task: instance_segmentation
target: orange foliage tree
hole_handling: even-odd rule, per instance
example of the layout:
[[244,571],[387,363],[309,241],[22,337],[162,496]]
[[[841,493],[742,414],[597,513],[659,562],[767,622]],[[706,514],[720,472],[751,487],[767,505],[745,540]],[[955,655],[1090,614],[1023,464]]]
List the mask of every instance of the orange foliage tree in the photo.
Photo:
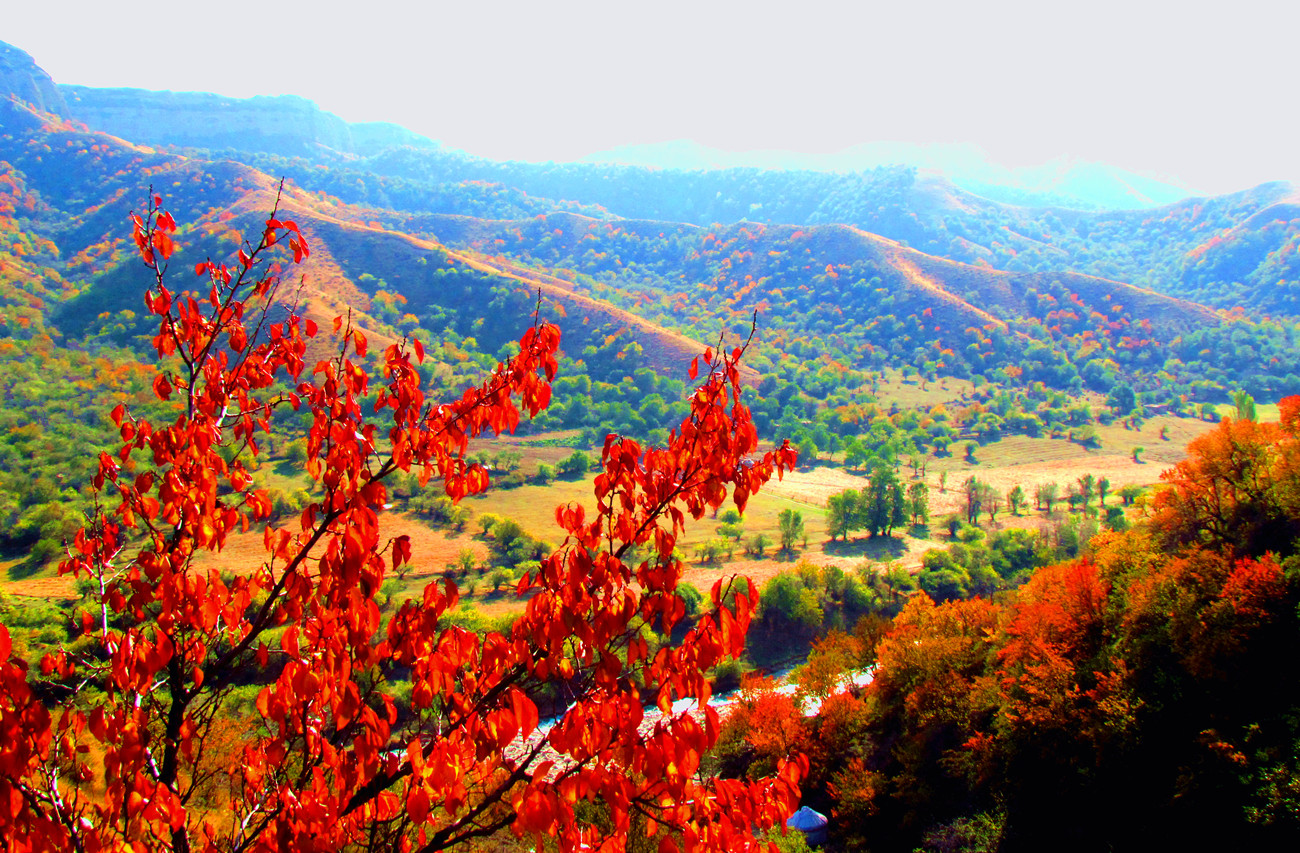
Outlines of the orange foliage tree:
[[[973,849],[1279,848],[1294,844],[1300,824],[1300,608],[1300,396],[1281,399],[1279,425],[1228,419],[1190,444],[1188,458],[1169,471],[1148,515],[1124,532],[1105,532],[1092,540],[1088,557],[1039,569],[1027,583],[995,601],[969,600],[935,604],[923,594],[913,595],[877,647],[874,680],[861,695],[826,704],[799,744],[813,762],[803,787],[812,800],[824,789],[848,839],[880,849],[949,849],[961,838]],[[825,645],[814,655],[816,667],[833,663]]]
[[[755,830],[777,826],[797,802],[800,764],[782,761],[773,777],[757,780],[707,780],[696,771],[720,731],[704,673],[726,657],[738,657],[757,597],[751,584],[733,595],[718,583],[710,607],[674,646],[650,647],[648,631],[668,632],[684,615],[674,546],[686,523],[732,497],[737,505],[796,460],[788,445],[762,455],[737,384],[741,348],[703,354],[704,379],[689,400],[691,412],[663,449],[612,436],[606,440],[591,518],[576,503],[556,510],[565,543],[517,584],[526,608],[508,632],[479,636],[446,618],[459,599],[453,582],[438,580],[386,619],[375,601],[385,577],[414,558],[406,536],[386,540],[379,530],[388,477],[403,471],[438,480],[453,499],[486,488],[487,472],[465,460],[470,438],[513,429],[522,414],[535,415],[549,400],[560,332],[540,323],[522,336],[520,353],[458,399],[436,402],[420,384],[421,344],[403,340],[382,352],[379,382],[366,365],[366,336],[341,319],[334,326],[343,341],[338,357],[308,365],[306,345],[316,325],[290,311],[276,319],[285,248],[296,264],[310,251],[296,224],[273,213],[256,244],[244,243],[232,265],[201,262],[197,292],[174,291],[167,271],[176,224],[155,196],[142,216],[133,215],[135,244],[154,279],[145,303],[158,320],[156,394],[177,404],[174,422],[152,424],[120,406],[112,414],[122,436],[119,453],[102,455],[94,485],[116,503],[79,533],[61,570],[92,581],[98,610],[84,616],[80,655],[66,651],[43,660],[38,675],[10,654],[8,633],[0,626],[0,833],[10,850],[337,850],[347,848],[435,851],[510,829],[524,839],[555,838],[561,850],[623,850],[633,826],[667,850],[735,850],[753,847]],[[275,410],[287,406],[310,412],[307,467],[318,498],[285,527],[266,526],[267,560],[246,576],[195,561],[202,551],[221,551],[231,533],[265,521],[272,508],[246,463],[272,433]],[[536,697],[546,688],[566,697],[568,706],[550,727],[540,727]],[[232,689],[260,682],[252,719],[231,721]],[[698,697],[695,713],[670,710],[681,697]],[[662,711],[654,720],[642,710],[648,699]]]

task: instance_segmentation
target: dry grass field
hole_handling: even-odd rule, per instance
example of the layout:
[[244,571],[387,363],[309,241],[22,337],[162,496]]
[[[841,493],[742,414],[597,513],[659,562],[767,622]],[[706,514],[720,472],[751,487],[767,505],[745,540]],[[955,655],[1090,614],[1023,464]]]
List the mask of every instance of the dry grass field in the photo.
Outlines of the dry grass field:
[[[926,479],[930,487],[932,530],[937,532],[939,519],[960,509],[960,483],[972,474],[1004,494],[1018,483],[1031,499],[1037,485],[1054,481],[1064,488],[1086,474],[1110,480],[1112,494],[1126,484],[1149,485],[1159,481],[1160,473],[1184,457],[1186,442],[1214,426],[1208,421],[1163,416],[1147,420],[1138,431],[1115,424],[1097,427],[1101,447],[1088,448],[1061,438],[1011,436],[978,448],[971,463],[959,444],[948,457],[929,460]],[[825,535],[825,506],[829,496],[849,488],[860,489],[867,483],[863,476],[834,466],[803,466],[770,484],[750,501],[744,520],[745,538],[764,532],[772,543],[762,558],[746,554],[741,542],[720,563],[702,564],[695,559],[694,546],[706,540],[718,538],[716,517],[690,521],[678,547],[688,560],[683,579],[706,591],[720,576],[746,574],[759,584],[801,559],[851,568],[866,562],[895,562],[915,570],[925,550],[946,545],[946,538],[920,528],[919,537],[897,532],[889,538],[828,542]],[[387,536],[410,535],[414,564],[398,582],[398,595],[414,595],[430,579],[439,575],[467,548],[481,563],[490,554],[477,521],[485,512],[513,519],[535,538],[556,545],[561,539],[554,508],[574,500],[594,510],[593,474],[580,479],[494,490],[462,502],[472,513],[464,532],[435,529],[404,513],[386,513],[380,527]],[[480,442],[474,449],[492,454],[505,450],[520,453],[523,472],[534,473],[539,463],[556,464],[572,452],[576,431]],[[968,382],[951,379],[921,385],[890,371],[878,386],[882,399],[897,400],[900,406],[924,406],[956,402],[972,389]],[[222,553],[200,555],[199,566],[221,565],[237,572],[248,572],[265,559],[262,533],[232,535]],[[8,565],[0,562],[0,587],[10,594],[47,598],[69,598],[75,595],[71,579],[57,577],[51,565],[30,577],[9,581]],[[778,514],[787,507],[803,513],[807,545],[785,554],[777,549]],[[490,593],[480,580],[469,600],[488,615],[504,612],[520,606],[507,593]],[[265,465],[260,473],[266,486],[288,492],[305,486],[305,481],[284,465]],[[1015,517],[1003,511],[995,526],[1036,526],[1043,523],[1041,513]],[[939,489],[942,474],[946,474],[946,492]],[[1135,463],[1134,447],[1145,448]]]

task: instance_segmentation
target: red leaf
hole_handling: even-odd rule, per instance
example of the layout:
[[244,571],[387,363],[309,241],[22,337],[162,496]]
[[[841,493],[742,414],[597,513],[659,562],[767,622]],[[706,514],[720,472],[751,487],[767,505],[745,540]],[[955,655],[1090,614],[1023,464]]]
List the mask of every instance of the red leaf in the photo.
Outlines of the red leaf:
[[520,728],[522,738],[528,738],[537,727],[539,720],[538,710],[536,706],[522,691],[512,690],[510,700],[516,721]]
[[422,785],[413,785],[407,799],[408,814],[414,823],[421,824],[427,821],[430,811],[430,800],[428,792]]
[[410,562],[412,552],[409,535],[401,535],[394,540],[393,551],[393,564],[394,568]]

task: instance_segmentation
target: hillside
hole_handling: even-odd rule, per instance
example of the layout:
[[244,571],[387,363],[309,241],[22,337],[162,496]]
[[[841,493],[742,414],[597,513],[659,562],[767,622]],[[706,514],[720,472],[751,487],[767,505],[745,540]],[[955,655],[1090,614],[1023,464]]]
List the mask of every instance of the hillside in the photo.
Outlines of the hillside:
[[[756,310],[763,319],[760,370],[773,371],[784,359],[826,356],[849,369],[908,364],[921,372],[1005,376],[1008,366],[1060,388],[1078,381],[1104,392],[1122,376],[1141,391],[1192,394],[1194,383],[1245,381],[1260,394],[1273,394],[1293,371],[1294,355],[1278,356],[1289,327],[1236,325],[1235,339],[1244,331],[1260,361],[1238,362],[1239,340],[1230,351],[1215,344],[1222,325],[1212,310],[1147,289],[1073,272],[998,269],[981,256],[976,264],[928,253],[849,224],[699,226],[660,220],[595,217],[527,195],[529,218],[495,218],[357,205],[317,189],[292,185],[283,201],[319,244],[308,267],[307,310],[323,320],[350,304],[362,326],[383,341],[401,335],[404,315],[473,338],[485,353],[495,353],[533,311],[538,291],[569,315],[570,354],[601,346],[613,333],[637,342],[637,362],[674,377],[690,352],[726,328],[731,336],[746,335]],[[252,227],[273,201],[274,178],[236,161],[172,154],[51,121],[4,136],[1,153],[15,178],[38,202],[19,225],[56,245],[60,273],[79,281],[80,297],[56,311],[55,326],[82,337],[104,312],[131,311],[130,271],[120,268],[124,238],[120,218],[150,183],[166,192],[168,204],[196,235],[195,255],[227,256],[235,247],[226,238]],[[895,215],[910,206],[934,217],[987,216],[1006,209],[934,179],[913,180],[886,169],[869,180],[902,189]],[[1285,188],[1273,187],[1217,202],[1238,212],[1270,201],[1267,211],[1239,227],[1229,247],[1257,234],[1285,233],[1269,218],[1287,214]],[[380,290],[409,300],[407,308],[381,320],[369,309]],[[486,303],[521,319],[510,326],[476,324]],[[1016,231],[1013,239],[1047,257],[1060,255],[1050,243]],[[481,285],[498,290],[484,301],[471,294]],[[1200,252],[1211,260],[1226,250],[1215,243]],[[1075,214],[1072,228],[1083,229],[1083,214]],[[449,275],[466,283],[448,289]]]
[[[797,423],[791,401],[802,401],[805,425],[862,394],[875,370],[902,369],[929,381],[945,376],[1073,391],[1131,388],[1142,403],[1175,408],[1220,401],[1238,386],[1266,399],[1283,393],[1297,376],[1296,327],[1284,319],[1294,250],[1295,192],[1285,184],[1143,210],[1095,211],[1015,206],[970,193],[941,176],[892,165],[850,174],[733,169],[691,172],[591,165],[496,163],[449,151],[397,128],[347,124],[300,99],[228,99],[211,95],[39,87],[43,71],[14,53],[13,94],[61,96],[71,116],[121,132],[109,137],[14,99],[0,147],[9,180],[24,198],[10,229],[47,248],[12,265],[30,281],[58,279],[62,296],[38,309],[42,323],[77,346],[132,346],[142,333],[122,218],[153,186],[182,224],[182,259],[230,257],[238,234],[252,232],[273,203],[280,174],[289,177],[280,205],[302,225],[314,248],[302,281],[282,293],[319,322],[350,310],[357,325],[379,343],[410,335],[442,343],[438,372],[452,382],[467,382],[504,353],[537,309],[561,322],[571,369],[620,400],[650,393],[638,370],[678,382],[684,364],[707,343],[745,338],[758,317],[758,337],[747,363],[748,381],[775,422]],[[565,414],[562,426],[597,429],[596,421]],[[238,123],[249,132],[227,138],[225,128]]]
[[[883,166],[859,173],[765,172],[755,169],[690,172],[601,165],[496,163],[445,150],[398,149],[346,162],[324,154],[293,158],[233,152],[262,168],[356,203],[389,205],[410,213],[464,211],[432,209],[430,203],[446,206],[454,188],[497,187],[493,201],[475,212],[489,218],[516,218],[504,203],[518,204],[518,192],[531,201],[530,216],[548,209],[598,210],[624,218],[688,223],[702,226],[749,221],[771,224],[850,224],[936,256],[1018,272],[1068,271],[1129,282],[1177,297],[1193,299],[1224,309],[1241,304],[1269,314],[1291,315],[1297,312],[1288,293],[1294,287],[1295,271],[1285,264],[1286,248],[1300,226],[1285,208],[1271,209],[1295,192],[1288,184],[1269,184],[1226,196],[1188,199],[1152,208],[1092,211],[1004,203],[961,189],[942,176],[919,173],[911,167]],[[1217,247],[1231,231],[1237,243],[1254,243],[1245,252],[1218,252],[1215,266],[1197,265],[1205,243]],[[1281,280],[1272,276],[1283,263]]]
[[[1075,273],[1120,281],[1227,310],[1239,305],[1260,316],[1294,317],[1300,312],[1300,271],[1295,260],[1300,231],[1292,186],[1274,183],[1214,198],[1180,198],[1175,188],[1094,164],[1048,164],[1037,170],[997,171],[960,147],[921,154],[874,144],[845,152],[840,160],[808,163],[856,171],[770,171],[750,166],[707,170],[633,167],[598,163],[538,164],[495,162],[454,151],[393,124],[348,124],[305,100],[290,96],[236,99],[204,94],[97,89],[55,84],[22,50],[5,46],[2,86],[20,101],[136,142],[237,159],[267,174],[287,177],[305,189],[329,193],[350,204],[385,209],[413,217],[454,213],[488,219],[515,219],[566,210],[593,216],[707,225],[748,221],[803,226],[838,223],[861,228],[930,255],[1014,272]],[[673,155],[680,164],[750,162],[768,166],[773,160],[719,157],[687,147]],[[1103,200],[1101,208],[1077,209],[1071,199]]]

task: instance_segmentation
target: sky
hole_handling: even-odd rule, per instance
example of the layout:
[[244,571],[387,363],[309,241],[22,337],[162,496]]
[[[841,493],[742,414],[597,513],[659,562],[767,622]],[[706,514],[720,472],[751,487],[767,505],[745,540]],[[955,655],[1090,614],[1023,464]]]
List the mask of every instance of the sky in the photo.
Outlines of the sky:
[[826,155],[863,143],[974,144],[1003,167],[1035,166],[1057,159],[1101,162],[1211,194],[1239,190],[1269,180],[1300,180],[1300,125],[1294,68],[1300,4],[1251,0],[1230,2],[945,2],[819,2],[619,2],[438,2],[188,3],[55,2],[14,4],[0,20],[0,39],[25,50],[59,83],[213,92],[238,97],[266,94],[299,94],[349,121],[391,121],[471,154],[500,159],[567,161],[620,146],[687,140],[730,151],[777,149]]

